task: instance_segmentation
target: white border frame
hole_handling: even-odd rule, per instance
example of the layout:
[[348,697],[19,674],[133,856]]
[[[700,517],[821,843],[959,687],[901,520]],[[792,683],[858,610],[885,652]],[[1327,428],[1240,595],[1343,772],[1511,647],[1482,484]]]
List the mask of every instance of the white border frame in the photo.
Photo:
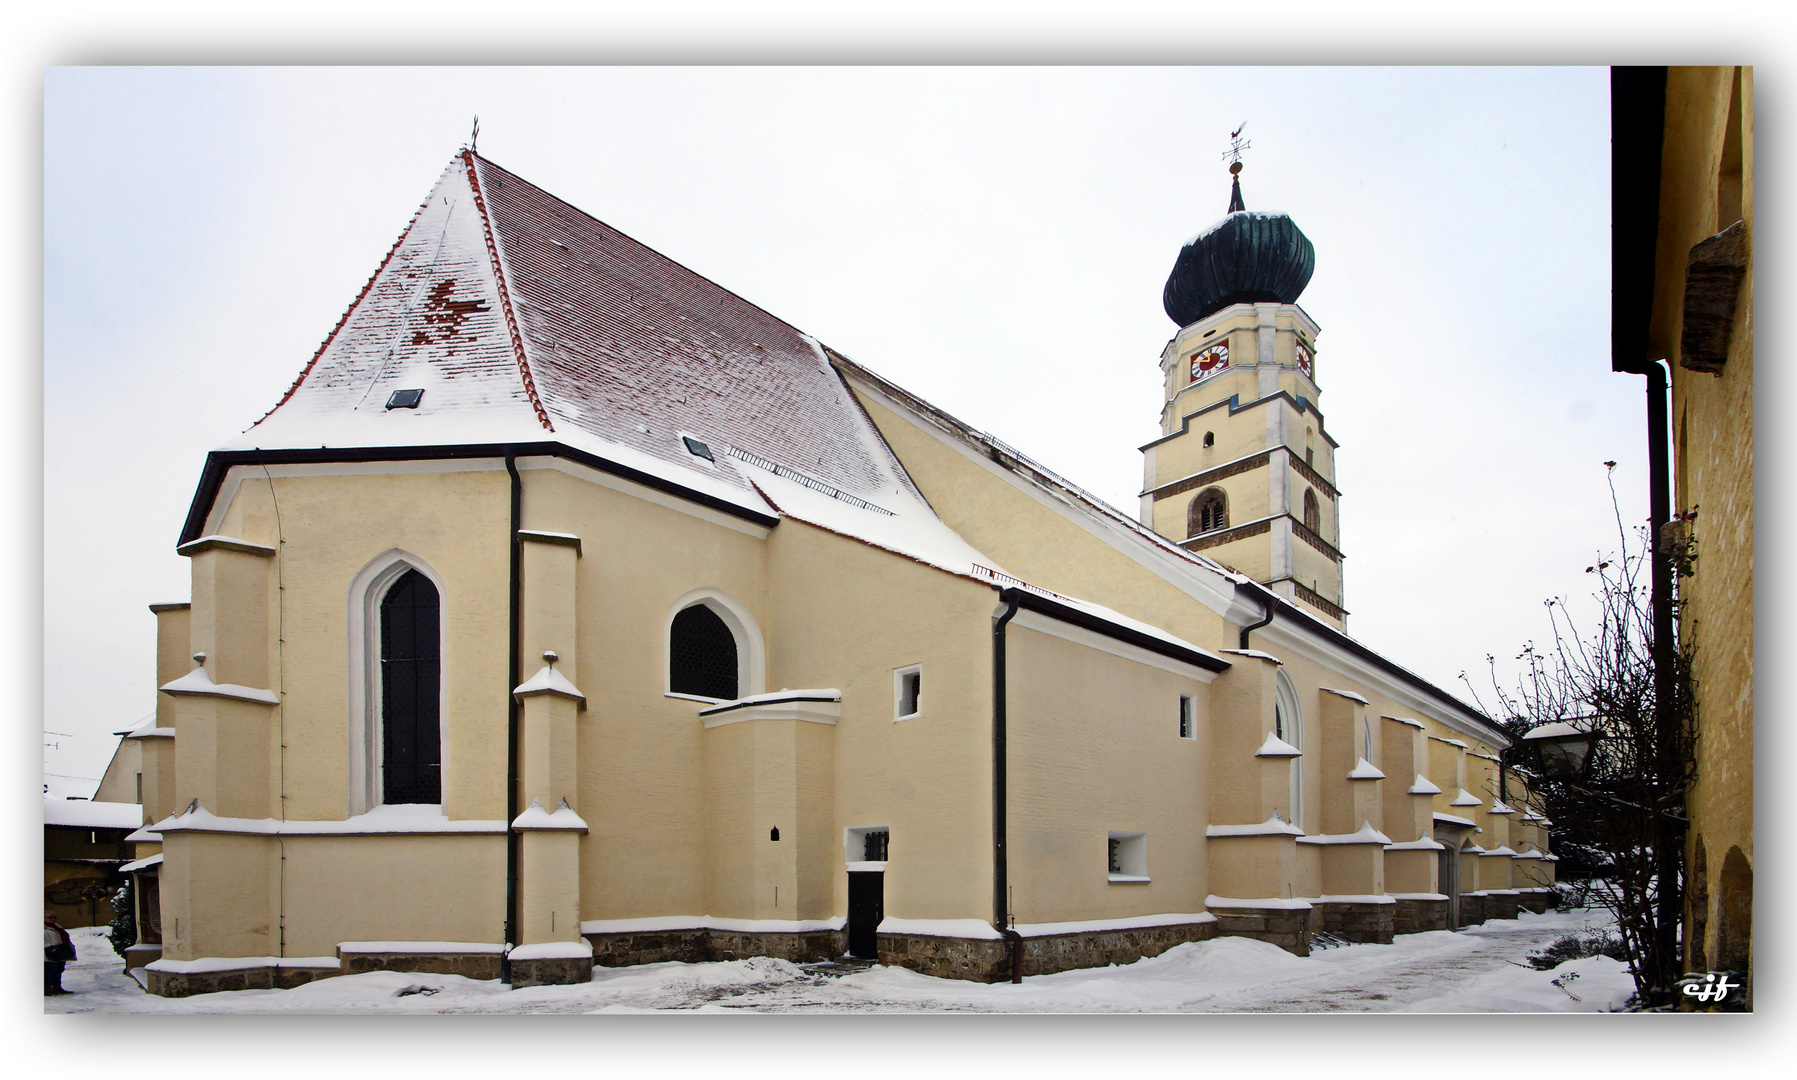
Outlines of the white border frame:
[[765,693],[765,643],[757,622],[747,609],[723,591],[714,587],[702,587],[684,594],[669,609],[664,618],[661,635],[664,696],[684,700],[720,703],[729,700],[673,692],[671,686],[671,628],[674,618],[682,611],[696,605],[706,606],[719,616],[736,639],[738,671],[737,699]]
[[382,745],[380,708],[379,603],[387,589],[408,570],[418,570],[437,588],[439,601],[439,752],[440,800],[446,793],[449,770],[449,730],[448,592],[442,579],[423,558],[394,547],[369,561],[352,580],[347,596],[348,694],[347,739],[348,743],[347,816],[358,816],[382,805],[380,783]]
[[[1147,884],[1151,879],[1148,872],[1146,834],[1142,832],[1125,832],[1112,830],[1107,833],[1106,867],[1108,883]],[[1119,841],[1118,862],[1122,870],[1115,872],[1109,871],[1109,841]]]

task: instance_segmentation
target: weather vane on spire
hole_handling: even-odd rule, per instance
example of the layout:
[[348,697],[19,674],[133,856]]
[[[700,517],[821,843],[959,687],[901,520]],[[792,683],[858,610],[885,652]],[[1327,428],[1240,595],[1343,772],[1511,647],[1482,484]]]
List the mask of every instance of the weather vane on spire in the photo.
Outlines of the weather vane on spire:
[[1242,152],[1251,146],[1250,142],[1240,137],[1248,122],[1244,121],[1230,136],[1230,147],[1221,156],[1230,162],[1229,171],[1232,176],[1232,187],[1231,198],[1227,213],[1233,213],[1245,210],[1240,187],[1239,175],[1243,167],[1240,159]]
[[1251,142],[1240,137],[1246,125],[1246,120],[1231,133],[1229,149],[1222,154],[1222,158],[1230,162],[1230,174],[1239,174],[1242,168],[1240,159],[1243,151],[1251,147]]

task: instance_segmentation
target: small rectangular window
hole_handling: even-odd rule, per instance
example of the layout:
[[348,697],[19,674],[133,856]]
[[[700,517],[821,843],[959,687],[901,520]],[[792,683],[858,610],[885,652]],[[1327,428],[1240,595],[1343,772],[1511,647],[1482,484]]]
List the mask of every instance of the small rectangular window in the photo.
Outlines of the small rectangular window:
[[1195,723],[1195,698],[1190,695],[1181,695],[1179,699],[1179,737],[1188,740],[1196,738]]
[[688,436],[682,436],[682,440],[688,452],[695,456],[710,460],[716,460],[708,444]]
[[844,830],[844,856],[849,871],[874,871],[883,870],[888,859],[890,830],[889,825],[869,825],[857,827],[851,827]]
[[1145,833],[1113,832],[1108,833],[1108,880],[1114,883],[1146,883],[1150,880],[1147,873]]
[[878,830],[865,833],[863,837],[864,845],[864,861],[873,862],[887,862],[889,841],[889,830]]
[[386,404],[386,409],[391,410],[400,408],[415,409],[419,407],[424,391],[423,389],[400,389],[392,392]]
[[904,720],[914,718],[921,714],[921,666],[915,666],[896,670],[894,675],[895,707],[894,720]]

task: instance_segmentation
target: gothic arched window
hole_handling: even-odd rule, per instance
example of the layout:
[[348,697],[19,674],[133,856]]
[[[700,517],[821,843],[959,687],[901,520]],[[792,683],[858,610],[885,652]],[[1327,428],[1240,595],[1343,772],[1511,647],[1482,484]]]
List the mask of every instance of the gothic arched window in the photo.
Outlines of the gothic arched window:
[[1321,535],[1320,507],[1314,491],[1307,489],[1304,496],[1303,505],[1303,524],[1314,533]]
[[381,763],[383,804],[440,803],[440,604],[438,591],[431,581],[416,569],[410,569],[393,582],[380,601]]
[[1199,494],[1191,503],[1188,513],[1188,533],[1194,536],[1228,527],[1227,497],[1222,489],[1213,487]]
[[735,700],[739,695],[738,685],[739,669],[737,640],[730,628],[720,616],[703,602],[683,609],[674,616],[669,630],[670,692],[723,700]]

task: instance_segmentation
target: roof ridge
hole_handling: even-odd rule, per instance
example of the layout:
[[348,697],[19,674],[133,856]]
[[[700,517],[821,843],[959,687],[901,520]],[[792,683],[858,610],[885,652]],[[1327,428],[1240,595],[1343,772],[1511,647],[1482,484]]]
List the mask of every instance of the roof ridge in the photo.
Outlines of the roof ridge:
[[[364,300],[413,229],[435,193],[437,185],[433,185],[378,265],[328,334],[276,404],[268,410],[245,430],[253,429],[271,416],[291,399]],[[440,173],[438,184],[454,167],[453,162]]]
[[[499,170],[512,180],[536,191],[595,223],[611,231],[630,243],[637,246],[746,305],[801,337],[810,338],[808,333],[758,304],[631,235],[489,159],[470,151],[462,152],[476,158],[488,167]],[[822,366],[829,367],[826,359]]]
[[465,166],[477,212],[480,217],[484,238],[489,255],[502,310],[524,386],[539,420],[544,428],[553,433],[555,429],[539,396],[516,319],[503,267],[503,260],[488,211],[475,165],[476,156],[471,149],[463,149],[459,155]]

